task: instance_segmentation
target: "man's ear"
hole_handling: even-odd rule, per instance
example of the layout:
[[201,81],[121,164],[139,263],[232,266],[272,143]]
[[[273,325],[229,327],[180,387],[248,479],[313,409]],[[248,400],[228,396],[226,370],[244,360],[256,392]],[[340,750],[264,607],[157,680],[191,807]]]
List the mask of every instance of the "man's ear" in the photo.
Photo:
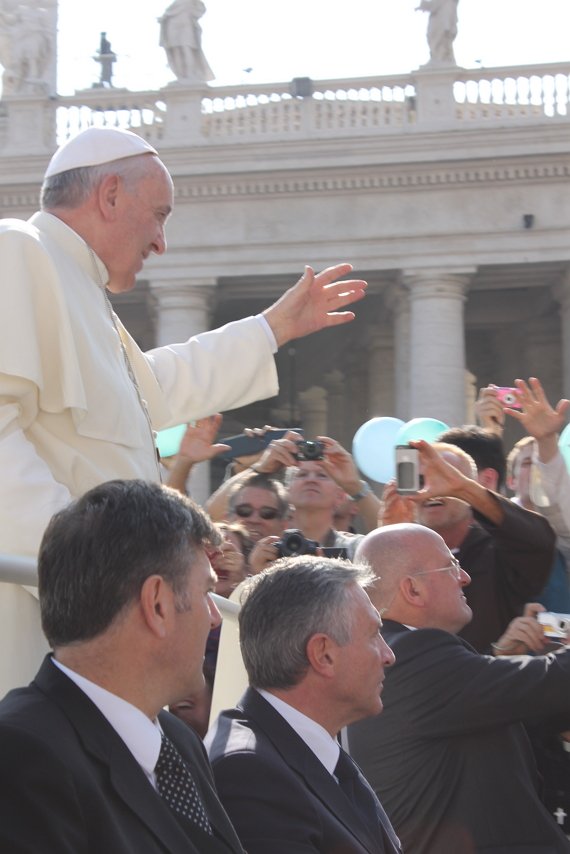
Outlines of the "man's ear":
[[309,662],[309,666],[318,674],[327,678],[332,678],[335,674],[336,654],[337,644],[327,635],[323,633],[319,633],[310,637],[307,643],[306,650],[306,655]]
[[121,178],[117,175],[112,174],[106,176],[100,183],[97,189],[97,199],[99,207],[104,218],[110,222],[115,221],[117,214],[117,205],[118,197],[122,187]]
[[495,492],[498,491],[498,482],[499,476],[497,471],[494,468],[488,467],[478,471],[478,481],[482,486]]
[[417,582],[413,576],[407,576],[400,580],[399,590],[406,603],[415,606],[423,606],[425,599],[424,590],[421,584]]
[[159,638],[165,638],[171,612],[174,607],[174,593],[161,575],[152,575],[145,580],[140,590],[139,601],[142,617],[149,630]]

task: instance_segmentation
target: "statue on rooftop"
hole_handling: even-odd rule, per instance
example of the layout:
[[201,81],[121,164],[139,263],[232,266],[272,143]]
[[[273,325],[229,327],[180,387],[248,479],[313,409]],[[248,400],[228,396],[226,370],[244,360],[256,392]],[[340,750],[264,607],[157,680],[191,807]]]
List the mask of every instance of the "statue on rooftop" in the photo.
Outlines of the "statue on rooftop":
[[427,30],[427,39],[430,52],[430,65],[439,64],[456,65],[453,48],[453,43],[457,35],[458,7],[459,0],[422,0],[416,10],[429,12],[429,18]]
[[3,95],[34,94],[45,94],[48,87],[47,78],[54,50],[53,39],[50,26],[48,10],[33,0],[0,0],[0,62],[4,68],[2,80],[3,84]]
[[106,32],[101,32],[100,37],[100,45],[94,58],[96,62],[100,63],[101,68],[100,73],[100,79],[99,84],[93,84],[105,87],[112,87],[113,64],[116,60],[116,55],[112,50],[111,45],[107,37]]
[[160,26],[160,45],[165,48],[168,64],[180,82],[202,82],[214,79],[214,75],[202,50],[201,43],[201,27],[198,20],[205,14],[206,8],[202,0],[173,0],[159,20]]

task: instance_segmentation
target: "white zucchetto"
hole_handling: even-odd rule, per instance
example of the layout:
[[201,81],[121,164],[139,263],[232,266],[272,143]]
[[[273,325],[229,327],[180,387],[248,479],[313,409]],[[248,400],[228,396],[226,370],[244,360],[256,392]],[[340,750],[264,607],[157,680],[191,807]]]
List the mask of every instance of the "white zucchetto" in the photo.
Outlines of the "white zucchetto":
[[130,131],[113,128],[91,127],[81,132],[58,148],[50,160],[44,178],[47,178],[72,169],[98,165],[127,157],[148,153],[159,154],[145,139]]

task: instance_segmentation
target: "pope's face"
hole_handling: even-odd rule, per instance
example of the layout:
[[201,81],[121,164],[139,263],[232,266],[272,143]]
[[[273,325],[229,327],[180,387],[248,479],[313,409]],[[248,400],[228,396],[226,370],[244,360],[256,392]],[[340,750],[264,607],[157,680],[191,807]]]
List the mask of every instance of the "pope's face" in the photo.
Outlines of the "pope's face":
[[130,182],[121,179],[116,197],[116,212],[113,224],[113,239],[107,251],[100,254],[109,272],[109,290],[115,293],[127,291],[134,287],[136,277],[150,253],[163,254],[166,250],[165,225],[173,206],[173,183],[166,168],[157,157],[149,155],[144,157],[148,164],[144,176]]

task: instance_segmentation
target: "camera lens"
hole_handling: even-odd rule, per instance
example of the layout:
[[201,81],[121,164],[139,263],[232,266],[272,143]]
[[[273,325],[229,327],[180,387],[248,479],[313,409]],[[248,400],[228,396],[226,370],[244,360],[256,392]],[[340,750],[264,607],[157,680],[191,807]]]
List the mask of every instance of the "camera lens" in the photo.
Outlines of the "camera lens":
[[283,537],[281,550],[284,556],[293,556],[299,554],[303,554],[305,550],[304,546],[305,542],[305,538],[299,533],[293,532]]
[[303,440],[298,442],[299,452],[299,458],[310,461],[319,460],[323,458],[323,447],[322,442],[310,440]]

